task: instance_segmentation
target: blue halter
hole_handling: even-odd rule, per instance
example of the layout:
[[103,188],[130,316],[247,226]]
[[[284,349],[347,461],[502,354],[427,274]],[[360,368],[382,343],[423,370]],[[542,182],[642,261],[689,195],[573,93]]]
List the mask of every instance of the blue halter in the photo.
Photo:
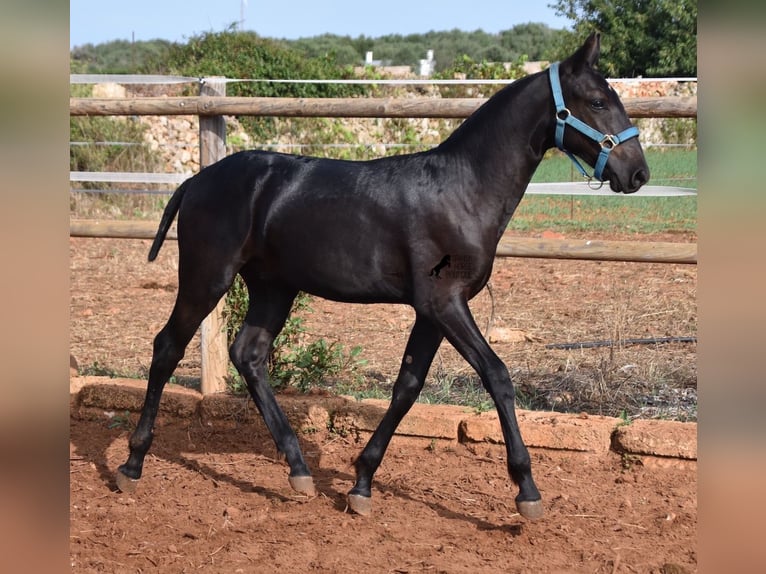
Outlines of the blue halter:
[[[603,183],[603,172],[612,149],[621,143],[631,138],[638,136],[639,130],[633,125],[616,135],[604,134],[586,124],[571,114],[564,103],[559,76],[559,62],[553,62],[549,68],[549,77],[556,109],[556,123],[555,142],[557,147],[568,155],[583,176],[589,180],[594,177]],[[589,176],[584,168],[572,153],[565,149],[563,143],[564,129],[567,124],[591,139],[599,143],[601,149],[595,165],[593,177]]]

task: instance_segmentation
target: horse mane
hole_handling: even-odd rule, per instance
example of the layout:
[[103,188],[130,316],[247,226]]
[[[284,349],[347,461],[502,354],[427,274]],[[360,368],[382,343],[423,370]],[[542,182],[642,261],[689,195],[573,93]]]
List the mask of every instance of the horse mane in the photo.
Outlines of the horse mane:
[[512,82],[498,90],[491,96],[472,114],[461,123],[442,143],[439,147],[449,149],[458,144],[462,144],[463,140],[475,137],[486,137],[488,131],[495,131],[501,120],[497,118],[509,118],[518,111],[512,105],[512,101],[517,97],[538,77],[545,72],[538,72],[523,77]]

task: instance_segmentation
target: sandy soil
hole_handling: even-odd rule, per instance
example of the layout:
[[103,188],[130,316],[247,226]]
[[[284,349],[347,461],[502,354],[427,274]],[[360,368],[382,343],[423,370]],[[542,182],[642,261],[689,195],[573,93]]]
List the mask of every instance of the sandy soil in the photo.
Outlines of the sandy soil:
[[160,425],[138,490],[131,496],[114,491],[112,475],[127,453],[127,428],[109,428],[105,422],[71,421],[70,554],[74,572],[309,572],[691,572],[696,570],[696,464],[676,461],[668,464],[622,460],[617,454],[603,455],[532,449],[533,464],[547,513],[541,521],[528,522],[515,513],[513,501],[516,492],[505,471],[503,446],[438,445],[395,437],[379,471],[373,491],[374,510],[370,518],[345,513],[345,494],[354,482],[350,464],[363,445],[323,432],[302,439],[320,494],[310,501],[293,493],[286,482],[287,467],[276,459],[271,440],[252,425],[202,424],[168,419]]

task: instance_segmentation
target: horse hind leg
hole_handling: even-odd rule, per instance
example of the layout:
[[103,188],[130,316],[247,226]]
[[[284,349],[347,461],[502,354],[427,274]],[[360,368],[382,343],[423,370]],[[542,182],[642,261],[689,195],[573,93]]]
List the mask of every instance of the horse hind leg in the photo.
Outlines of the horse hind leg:
[[380,464],[396,428],[415,402],[423,386],[426,376],[443,337],[440,331],[425,317],[418,315],[407,344],[399,373],[396,380],[390,405],[369,441],[355,463],[357,478],[354,486],[347,496],[348,507],[354,512],[361,515],[369,515],[372,509],[371,496],[371,485],[373,476]]
[[179,289],[173,310],[166,324],[154,339],[153,355],[149,373],[147,390],[139,421],[129,440],[129,456],[126,462],[119,467],[115,477],[117,486],[123,492],[133,492],[142,473],[144,459],[153,441],[153,429],[164,387],[183,356],[188,345],[202,321],[213,309],[222,296],[227,292],[234,277],[216,276],[214,280],[207,281],[199,269],[195,269],[195,276],[186,280],[179,266]]
[[280,453],[284,455],[290,469],[288,480],[292,488],[299,493],[312,497],[316,494],[313,480],[300,448],[297,437],[286,416],[274,397],[268,378],[268,361],[274,339],[281,330],[290,312],[296,292],[276,286],[262,284],[248,276],[247,272],[242,270],[250,295],[249,309],[242,327],[230,349],[230,357],[235,366],[246,382],[248,389],[272,436]]

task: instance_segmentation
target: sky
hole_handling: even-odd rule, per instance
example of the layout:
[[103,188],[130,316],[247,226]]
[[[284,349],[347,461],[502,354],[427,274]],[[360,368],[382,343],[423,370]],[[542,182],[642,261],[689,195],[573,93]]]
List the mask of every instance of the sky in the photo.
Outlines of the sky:
[[240,21],[243,12],[245,30],[253,31],[264,37],[293,39],[329,33],[341,35],[377,37],[389,34],[408,34],[457,29],[464,31],[484,30],[489,33],[496,33],[522,23],[539,22],[554,28],[568,28],[571,21],[556,16],[554,9],[547,6],[551,0],[436,0],[429,2],[406,0],[271,0],[121,0],[70,0],[70,47],[108,42],[114,40],[144,40],[163,39],[175,42],[184,42],[192,36],[207,32],[219,32]]

